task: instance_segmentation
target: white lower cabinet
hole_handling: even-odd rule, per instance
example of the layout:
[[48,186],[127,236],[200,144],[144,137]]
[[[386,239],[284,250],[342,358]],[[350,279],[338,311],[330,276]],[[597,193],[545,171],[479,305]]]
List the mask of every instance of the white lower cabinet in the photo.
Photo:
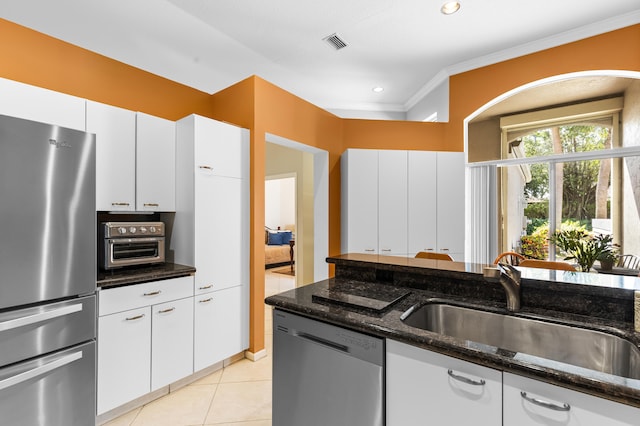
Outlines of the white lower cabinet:
[[423,424],[442,425],[470,425],[477,424],[498,426],[502,424],[502,372],[387,339],[386,362],[386,406],[387,426],[398,426]]
[[151,368],[151,307],[144,307],[98,317],[98,324],[99,335],[98,342],[97,397],[97,413],[101,414],[139,397],[149,392]]
[[152,306],[151,363],[151,392],[170,384],[193,373],[193,297],[186,298]]
[[587,394],[482,366],[391,340],[386,340],[386,426],[420,425],[466,425],[499,426],[628,426],[640,424],[640,409]]
[[241,285],[221,290],[199,294],[194,297],[194,371],[198,371],[210,366],[242,351],[246,348],[246,343],[243,338],[246,325],[239,314],[243,311],[243,298]]
[[504,426],[512,426],[545,425],[554,426],[558,425],[569,426],[611,426],[634,425],[640,424],[640,409],[571,390],[535,380],[507,373],[504,373]]
[[98,307],[97,414],[102,414],[193,373],[193,276],[189,276],[108,289],[99,290]]

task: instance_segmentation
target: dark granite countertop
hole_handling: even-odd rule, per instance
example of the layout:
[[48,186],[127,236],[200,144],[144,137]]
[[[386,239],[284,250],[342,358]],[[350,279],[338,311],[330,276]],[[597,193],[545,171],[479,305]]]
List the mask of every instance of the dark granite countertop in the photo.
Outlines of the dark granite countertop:
[[[406,325],[400,319],[401,314],[414,305],[441,301],[512,315],[540,317],[615,334],[630,341],[638,347],[640,336],[633,327],[633,295],[635,289],[640,289],[640,278],[554,271],[522,268],[522,310],[515,314],[506,311],[504,293],[499,284],[493,284],[482,280],[482,270],[486,265],[366,255],[344,255],[330,258],[327,262],[336,264],[336,277],[301,287],[266,298],[267,304],[312,318],[384,338],[388,338],[493,368],[540,380],[612,400],[640,407],[640,379],[631,379],[512,352],[503,349],[458,339]],[[335,301],[330,301],[332,293],[337,296]]]
[[123,268],[106,271],[99,269],[97,279],[97,288],[103,288],[114,287],[141,283],[179,277],[191,275],[196,271],[195,267],[172,263],[164,263],[162,264]]

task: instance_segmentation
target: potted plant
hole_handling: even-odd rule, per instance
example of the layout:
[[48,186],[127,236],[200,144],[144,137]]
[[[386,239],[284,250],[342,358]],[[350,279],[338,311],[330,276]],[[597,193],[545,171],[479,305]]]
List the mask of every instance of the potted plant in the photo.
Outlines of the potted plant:
[[610,235],[602,234],[596,237],[600,242],[602,250],[598,258],[602,270],[610,271],[613,267],[619,257],[619,246],[613,243],[612,237]]
[[551,236],[550,241],[566,254],[565,260],[575,260],[581,271],[586,272],[590,271],[596,260],[613,258],[614,260],[617,256],[617,247],[613,243],[611,235],[603,234],[593,235],[583,229],[574,228],[557,231]]

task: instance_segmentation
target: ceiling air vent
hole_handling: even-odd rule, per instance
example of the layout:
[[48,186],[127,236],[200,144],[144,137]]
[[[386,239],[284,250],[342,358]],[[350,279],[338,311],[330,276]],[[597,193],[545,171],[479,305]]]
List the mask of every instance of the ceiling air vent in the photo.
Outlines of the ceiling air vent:
[[339,50],[345,47],[347,47],[347,43],[342,40],[336,33],[335,33],[323,38],[323,41],[327,42],[328,44],[336,50]]

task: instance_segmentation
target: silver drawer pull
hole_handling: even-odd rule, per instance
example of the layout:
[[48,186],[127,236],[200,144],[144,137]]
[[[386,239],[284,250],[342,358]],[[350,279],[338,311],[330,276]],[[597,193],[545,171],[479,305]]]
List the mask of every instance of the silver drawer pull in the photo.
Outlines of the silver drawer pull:
[[449,249],[447,248],[442,248],[439,250],[444,251],[449,251]]
[[571,407],[569,404],[564,403],[560,405],[550,402],[542,400],[537,398],[529,397],[526,392],[522,391],[520,393],[522,398],[531,403],[551,410],[558,411],[569,411]]
[[366,249],[363,251],[368,252],[373,252],[376,250],[374,249]]
[[207,285],[205,286],[199,287],[199,290],[203,290],[208,289],[213,287],[213,284],[209,284],[211,285]]
[[198,301],[201,303],[205,303],[209,302],[213,300],[213,298],[209,298],[205,299]]
[[382,249],[383,252],[391,252],[391,249]]
[[6,321],[0,322],[0,331],[5,331],[28,325],[30,325],[60,317],[84,310],[82,304],[75,304],[64,307],[15,319]]
[[157,203],[144,203],[144,206],[147,207],[159,207],[159,204]]
[[114,202],[110,204],[112,204],[112,206],[129,206],[130,204],[126,202]]
[[146,315],[144,314],[139,314],[141,315],[132,316],[134,317],[128,317],[124,319],[127,321],[132,321],[140,319],[144,317]]
[[3,390],[19,384],[47,373],[60,368],[77,360],[83,358],[83,351],[79,351],[72,354],[35,368],[0,381],[0,390]]
[[198,167],[201,169],[208,170],[212,170],[214,169],[210,166],[206,165],[203,165]]
[[172,308],[168,308],[163,310],[158,311],[159,314],[167,313],[171,312],[175,310],[175,307],[170,307]]
[[161,293],[161,290],[158,290],[156,291],[151,292],[147,293],[142,294],[145,296],[153,296],[157,295]]
[[452,378],[459,381],[470,385],[479,386],[484,386],[486,383],[484,379],[476,380],[472,379],[456,374],[450,369],[448,369],[448,375]]

